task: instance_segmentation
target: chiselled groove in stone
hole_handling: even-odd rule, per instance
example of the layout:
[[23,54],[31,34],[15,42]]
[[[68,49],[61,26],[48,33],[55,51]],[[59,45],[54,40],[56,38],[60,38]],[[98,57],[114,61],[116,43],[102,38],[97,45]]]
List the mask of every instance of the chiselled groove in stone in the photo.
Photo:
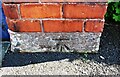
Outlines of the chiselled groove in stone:
[[[21,50],[21,52],[43,52],[47,51],[60,52],[97,52],[99,48],[99,45],[101,33],[78,33],[80,32],[72,33],[41,33],[37,32],[39,33],[15,33],[15,35],[12,35],[12,39],[13,39],[12,43],[12,47],[11,45],[13,52],[16,48],[17,49]],[[19,46],[18,44],[19,42]],[[16,39],[18,40],[15,40]],[[14,44],[15,43],[17,44]]]

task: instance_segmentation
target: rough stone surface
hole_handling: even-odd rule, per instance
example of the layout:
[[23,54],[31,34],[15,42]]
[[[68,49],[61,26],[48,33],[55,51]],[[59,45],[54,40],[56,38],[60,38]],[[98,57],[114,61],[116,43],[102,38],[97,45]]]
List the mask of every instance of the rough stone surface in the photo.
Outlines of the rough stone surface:
[[81,33],[77,32],[79,33],[17,33],[11,34],[12,44],[11,46],[12,50],[12,51],[16,51],[20,50],[22,52],[43,52],[47,51],[48,53],[48,51],[59,52],[97,52],[99,49],[99,45],[101,33]]

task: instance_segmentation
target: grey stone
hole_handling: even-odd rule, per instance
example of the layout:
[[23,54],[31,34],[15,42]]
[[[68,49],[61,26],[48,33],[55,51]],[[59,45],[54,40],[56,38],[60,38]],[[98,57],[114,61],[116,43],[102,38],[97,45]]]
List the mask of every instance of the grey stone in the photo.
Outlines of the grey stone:
[[97,52],[99,50],[99,46],[101,33],[84,33],[86,32],[80,33],[79,32],[73,33],[42,33],[38,32],[32,33],[23,33],[15,32],[10,34],[11,36],[12,41],[11,42],[12,45],[11,46],[12,51],[18,51],[18,50],[22,52],[47,52],[45,51],[50,52],[48,51],[57,52]]

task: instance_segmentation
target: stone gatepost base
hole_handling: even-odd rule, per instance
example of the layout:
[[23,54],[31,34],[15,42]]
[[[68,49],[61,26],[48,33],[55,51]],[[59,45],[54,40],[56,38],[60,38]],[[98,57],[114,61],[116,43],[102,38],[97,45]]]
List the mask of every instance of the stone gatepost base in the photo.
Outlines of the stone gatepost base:
[[15,32],[11,34],[11,39],[12,39],[11,43],[11,47],[12,51],[19,52],[17,51],[24,52],[97,52],[99,50],[99,46],[101,33],[81,33],[77,32],[73,33],[42,33],[38,32],[32,33],[25,33],[25,32],[23,33]]

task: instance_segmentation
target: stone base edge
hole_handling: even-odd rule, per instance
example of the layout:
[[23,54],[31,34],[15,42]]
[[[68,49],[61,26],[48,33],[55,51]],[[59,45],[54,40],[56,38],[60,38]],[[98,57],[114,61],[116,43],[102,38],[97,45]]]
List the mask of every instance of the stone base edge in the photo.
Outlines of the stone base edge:
[[101,33],[78,33],[80,32],[72,33],[39,33],[41,32],[33,33],[22,33],[16,32],[14,33],[10,33],[11,39],[12,39],[11,42],[11,50],[14,52],[19,52],[17,51],[24,52],[71,52],[92,53],[94,52],[95,53],[99,50],[99,46],[100,42]]

